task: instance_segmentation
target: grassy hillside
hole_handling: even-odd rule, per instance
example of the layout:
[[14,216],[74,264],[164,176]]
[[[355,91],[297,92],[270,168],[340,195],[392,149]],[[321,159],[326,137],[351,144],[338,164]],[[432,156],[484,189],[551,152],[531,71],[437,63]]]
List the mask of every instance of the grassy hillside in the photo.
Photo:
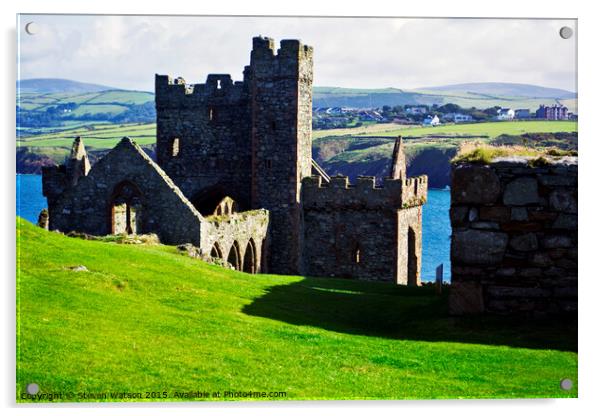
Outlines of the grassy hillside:
[[75,93],[90,92],[95,92],[113,89],[113,88],[103,85],[80,82],[66,79],[52,78],[37,78],[33,79],[17,80],[17,90],[23,92],[30,92],[39,94],[61,92]]
[[[150,92],[113,89],[105,86],[58,79],[34,79],[20,81],[17,98],[18,112],[18,132],[20,136],[43,134],[47,130],[58,131],[72,128],[73,124],[82,122],[93,123],[107,121],[118,124],[126,122],[151,122],[155,119],[154,104],[154,94]],[[352,107],[381,107],[385,105],[394,106],[408,104],[439,104],[454,103],[466,108],[476,107],[482,109],[498,105],[503,107],[536,109],[540,104],[550,105],[560,103],[566,104],[570,111],[575,111],[577,103],[575,94],[567,91],[520,84],[494,83],[478,83],[438,87],[421,90],[403,90],[395,88],[368,89],[341,88],[335,87],[313,87],[313,105],[320,107],[347,106]]]
[[319,107],[333,107],[337,106],[358,107],[376,107],[402,105],[425,105],[453,103],[465,108],[486,108],[496,106],[515,108],[525,108],[535,111],[541,104],[550,105],[562,103],[568,107],[570,112],[576,110],[575,94],[568,91],[546,88],[529,85],[498,83],[475,83],[415,90],[403,90],[394,88],[372,89],[362,89],[327,87],[314,87],[313,105]]
[[449,162],[455,154],[458,145],[467,140],[475,140],[490,142],[503,135],[519,136],[536,133],[555,133],[564,132],[569,133],[577,131],[577,123],[570,121],[515,121],[509,122],[470,123],[429,127],[402,126],[394,124],[379,124],[353,129],[341,129],[314,131],[313,153],[315,158],[330,175],[341,174],[354,178],[360,175],[370,175],[383,177],[387,175],[395,137],[401,135],[405,140],[405,148],[409,175],[427,174],[429,178],[429,186],[440,188],[450,185],[450,177]]
[[107,111],[99,106],[95,111],[93,106],[112,105],[118,105],[122,106],[138,104],[143,104],[149,102],[154,102],[154,94],[149,92],[120,90],[106,90],[108,91],[64,93],[66,92],[44,93],[45,94],[26,92],[19,95],[17,105],[28,110],[45,111],[50,107],[55,106],[60,104],[73,103],[80,105],[87,105],[91,107],[92,113],[103,113]]
[[[577,123],[572,121],[522,121],[516,122],[469,123],[431,127],[402,126],[397,124],[375,124],[354,129],[350,128],[345,129],[319,130],[313,132],[314,139],[330,140],[334,137],[347,136],[351,138],[365,136],[379,136],[396,137],[400,135],[404,137],[446,136],[454,138],[467,135],[488,138],[494,138],[502,134],[517,135],[527,133],[568,132],[577,131]],[[74,137],[79,135],[85,139],[86,146],[98,149],[106,149],[111,148],[124,136],[130,136],[142,145],[155,143],[156,133],[156,123],[141,124],[135,123],[118,125],[96,125],[78,126],[69,130],[21,138],[17,144],[32,147],[65,147],[70,148]]]
[[434,127],[408,126],[393,124],[377,124],[357,129],[338,129],[314,131],[314,138],[319,138],[337,136],[371,136],[371,135],[396,137],[400,135],[404,137],[445,136],[455,137],[466,135],[487,138],[494,138],[502,134],[517,135],[528,133],[573,132],[577,131],[577,122],[573,121],[519,121],[451,124],[442,125]]
[[[19,218],[17,222],[18,263],[17,286],[17,391],[20,396],[28,383],[36,382],[43,392],[85,392],[89,393],[132,392],[167,392],[167,400],[174,400],[174,392],[203,391],[250,391],[286,392],[286,399],[407,399],[493,397],[577,397],[577,387],[567,393],[559,388],[561,378],[577,379],[576,325],[556,320],[532,323],[488,318],[451,318],[446,315],[446,298],[436,296],[430,287],[414,288],[346,280],[248,274],[226,270],[178,254],[173,246],[135,246],[70,238],[42,230]],[[89,271],[72,271],[77,265],[85,265]]]
[[27,92],[20,92],[17,97],[17,137],[31,137],[56,132],[66,132],[81,125],[93,125],[105,123],[119,124],[135,122],[151,122],[155,120],[154,93],[139,91],[111,90],[104,91],[50,92],[47,93]]
[[477,82],[473,83],[456,84],[416,89],[415,91],[424,91],[451,92],[456,93],[504,96],[511,96],[545,98],[572,98],[576,97],[576,93],[566,90],[561,89],[544,87],[528,84],[496,82]]
[[93,124],[82,127],[81,126],[65,131],[44,134],[22,138],[17,141],[18,146],[25,146],[33,148],[40,147],[50,147],[70,149],[74,138],[77,136],[84,138],[86,147],[93,148],[98,150],[109,149],[115,146],[123,136],[128,136],[135,140],[140,145],[154,144],[156,141],[156,123],[143,124],[134,123],[117,125],[111,124],[103,124],[99,125]]
[[[396,124],[375,124],[352,129],[317,130],[313,132],[314,139],[313,148],[314,158],[319,161],[329,174],[344,174],[354,178],[358,175],[386,176],[395,136],[402,135],[406,140],[406,151],[408,158],[410,174],[428,174],[431,186],[444,187],[449,184],[449,160],[454,156],[457,145],[468,138],[489,141],[501,135],[519,135],[531,133],[560,132],[577,132],[577,123],[569,121],[550,122],[546,121],[525,121],[523,122],[497,122],[449,125],[434,127],[403,126]],[[93,152],[101,152],[111,148],[124,136],[130,136],[141,146],[152,146],[156,140],[156,124],[95,124],[83,126],[75,126],[68,130],[20,138],[17,143],[20,148],[17,167],[21,173],[37,173],[45,162],[39,162],[40,157],[47,161],[49,157],[57,163],[62,162],[70,150],[74,136],[83,136],[87,149]]]

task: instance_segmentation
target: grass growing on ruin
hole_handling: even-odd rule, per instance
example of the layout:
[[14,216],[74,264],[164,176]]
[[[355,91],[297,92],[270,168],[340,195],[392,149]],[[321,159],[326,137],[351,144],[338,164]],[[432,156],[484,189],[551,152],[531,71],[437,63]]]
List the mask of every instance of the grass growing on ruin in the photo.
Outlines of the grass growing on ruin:
[[[567,393],[559,388],[561,378],[577,379],[576,327],[559,321],[531,323],[487,318],[451,318],[446,315],[445,297],[436,296],[431,287],[409,288],[387,284],[293,276],[251,275],[215,267],[177,253],[174,247],[155,245],[134,246],[72,238],[40,229],[18,218],[17,332],[17,400],[28,383],[37,382],[42,392],[130,393],[167,392],[170,401],[175,392],[204,391],[210,392],[243,391],[287,392],[286,399],[412,399],[488,397],[577,397],[577,387]],[[81,264],[89,271],[73,271]]]
[[535,158],[543,160],[547,157],[551,157],[578,156],[576,151],[563,150],[556,148],[537,149],[537,148],[516,145],[508,146],[496,146],[487,144],[480,142],[465,142],[458,147],[458,151],[456,155],[452,160],[453,163],[466,162],[470,163],[487,164],[492,163],[494,159],[514,156]]

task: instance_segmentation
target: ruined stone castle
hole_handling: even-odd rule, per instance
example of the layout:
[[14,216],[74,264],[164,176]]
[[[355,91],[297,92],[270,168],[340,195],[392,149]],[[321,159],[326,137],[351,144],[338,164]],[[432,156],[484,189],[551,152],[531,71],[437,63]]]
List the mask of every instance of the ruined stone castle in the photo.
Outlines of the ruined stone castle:
[[420,284],[422,207],[426,200],[427,177],[406,178],[403,145],[399,137],[395,143],[390,174],[378,187],[374,177],[359,177],[354,185],[345,177],[329,177],[311,158],[313,49],[297,40],[282,40],[278,50],[272,39],[257,36],[253,41],[250,64],[244,68],[242,81],[233,82],[229,74],[210,74],[205,84],[188,85],[183,79],[157,75],[155,82],[157,121],[156,163],[132,140],[125,138],[91,168],[82,141],[76,138],[70,157],[64,165],[47,168],[43,170],[43,191],[48,200],[50,229],[102,235],[114,233],[156,233],[165,244],[193,243],[205,257],[219,258],[242,271],[378,280],[414,285]]

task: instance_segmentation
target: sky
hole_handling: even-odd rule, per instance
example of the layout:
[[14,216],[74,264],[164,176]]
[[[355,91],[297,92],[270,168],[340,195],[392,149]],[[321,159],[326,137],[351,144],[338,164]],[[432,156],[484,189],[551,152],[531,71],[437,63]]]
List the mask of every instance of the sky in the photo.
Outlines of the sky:
[[[394,88],[409,89],[470,82],[505,82],[530,84],[576,91],[576,35],[567,40],[559,36],[560,27],[568,26],[576,30],[576,20],[377,18],[354,18],[141,16],[20,15],[18,27],[18,75],[20,79],[39,78],[63,78],[106,85],[119,88],[154,91],[154,73],[183,77],[189,83],[204,83],[208,73],[230,73],[234,80],[241,80],[243,67],[249,63],[252,37],[260,35],[274,38],[277,44],[282,39],[298,39],[314,47],[314,85],[354,88]],[[28,22],[35,22],[37,30],[33,36],[23,30]]]

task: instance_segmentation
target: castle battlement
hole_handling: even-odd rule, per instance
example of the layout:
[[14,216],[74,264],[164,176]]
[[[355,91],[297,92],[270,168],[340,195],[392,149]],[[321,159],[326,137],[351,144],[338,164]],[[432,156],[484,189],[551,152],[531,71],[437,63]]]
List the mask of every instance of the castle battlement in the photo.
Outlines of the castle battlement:
[[355,184],[351,184],[347,176],[333,176],[329,182],[324,181],[321,176],[311,176],[303,180],[303,203],[304,209],[359,209],[382,210],[395,210],[424,204],[426,201],[428,181],[426,175],[404,179],[385,178],[382,186],[378,186],[374,176],[363,176],[358,177]]
[[[255,37],[253,40],[253,49],[251,53],[251,72],[256,79],[273,78],[284,78],[303,79],[311,82],[312,78],[313,54],[313,47],[303,44],[300,40],[288,39],[281,40],[280,44],[280,48],[276,51],[274,39],[264,37]],[[309,65],[302,65],[306,63]]]
[[234,82],[229,74],[209,74],[205,83],[193,84],[187,84],[185,80],[180,77],[173,79],[169,76],[156,74],[155,77],[156,106],[160,108],[184,107],[188,108],[203,107],[209,105],[213,105],[226,104],[230,105],[238,103],[248,99],[248,91],[247,84],[243,81],[238,81]]
[[252,56],[259,58],[260,57],[279,57],[283,58],[288,57],[296,57],[298,56],[309,57],[313,55],[313,49],[311,46],[305,45],[299,40],[295,39],[284,39],[280,41],[280,48],[276,50],[274,38],[264,37],[253,37],[253,43]]
[[425,175],[420,175],[422,176],[407,178],[404,180],[404,184],[402,188],[402,199],[404,207],[419,205],[426,203],[428,187],[428,177]]

